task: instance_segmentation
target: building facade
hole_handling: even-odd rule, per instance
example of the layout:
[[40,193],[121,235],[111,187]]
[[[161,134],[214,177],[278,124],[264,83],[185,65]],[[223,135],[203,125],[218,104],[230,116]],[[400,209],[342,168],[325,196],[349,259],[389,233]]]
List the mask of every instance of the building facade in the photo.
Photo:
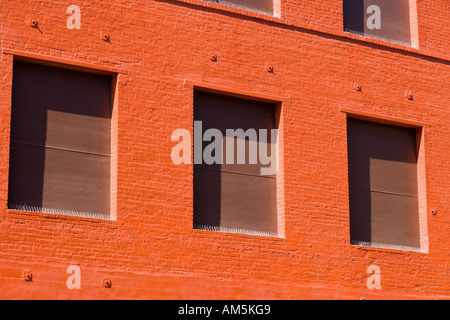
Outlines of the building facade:
[[450,183],[450,33],[448,1],[321,0],[209,1],[196,0],[0,1],[0,299],[450,299],[449,211]]

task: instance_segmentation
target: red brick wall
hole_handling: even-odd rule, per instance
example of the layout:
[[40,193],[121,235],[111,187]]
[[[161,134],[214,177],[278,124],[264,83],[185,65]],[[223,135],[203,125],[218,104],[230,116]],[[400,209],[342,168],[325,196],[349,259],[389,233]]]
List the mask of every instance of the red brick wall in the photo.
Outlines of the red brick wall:
[[[450,80],[450,28],[445,19],[450,16],[450,6],[447,0],[417,1],[419,49],[413,49],[347,34],[342,31],[342,6],[339,0],[306,1],[282,0],[280,16],[272,18],[196,0],[109,1],[22,1],[2,0],[0,4],[0,229],[0,298],[87,299],[129,298],[134,299],[417,299],[450,298],[449,215],[450,177]],[[13,56],[118,73],[113,119],[112,221],[7,210],[12,67]],[[270,98],[281,103],[282,142],[280,146],[282,182],[279,197],[284,227],[284,238],[276,238],[193,230],[192,165],[173,165],[171,158],[171,133],[178,128],[193,129],[193,89],[196,85],[249,96]],[[355,246],[350,244],[347,168],[346,112],[401,123],[417,123],[424,127],[419,166],[422,240],[428,239],[426,253]],[[73,3],[81,7],[81,30],[68,30],[66,8]],[[66,284],[69,265],[79,265],[81,272],[81,288],[70,290]],[[381,271],[381,289],[367,289],[367,267],[377,265]],[[25,269],[33,274],[32,281],[25,281],[22,276]],[[111,288],[103,288],[101,280],[108,277],[112,282]],[[38,20],[40,31],[28,25],[30,20]],[[110,44],[99,37],[102,33],[111,35]],[[405,92],[414,94],[414,101],[406,99]],[[209,54],[217,54],[217,62],[210,61]],[[362,92],[355,91],[354,83],[361,84]],[[266,65],[274,66],[273,74],[266,71]],[[437,215],[431,214],[431,207],[438,210]]]

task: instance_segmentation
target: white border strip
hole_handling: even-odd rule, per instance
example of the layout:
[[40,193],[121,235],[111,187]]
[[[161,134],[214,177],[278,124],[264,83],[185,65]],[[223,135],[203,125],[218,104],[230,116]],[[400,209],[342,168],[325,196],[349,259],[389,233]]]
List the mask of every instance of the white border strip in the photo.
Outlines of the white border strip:
[[280,238],[281,237],[277,233],[260,231],[256,230],[243,229],[239,228],[230,228],[217,226],[213,226],[198,224],[194,224],[194,229],[196,229],[208,231],[223,232],[228,233],[234,233],[252,235],[270,237]]
[[106,220],[111,220],[110,216],[106,214],[98,213],[81,212],[79,211],[50,208],[46,208],[34,206],[12,204],[8,203],[8,209],[14,210],[45,213],[53,214],[57,214],[69,216],[83,217],[90,218]]
[[419,247],[406,246],[398,245],[383,244],[383,243],[372,242],[356,241],[352,240],[351,243],[352,245],[356,245],[370,247],[381,248],[394,249],[398,250],[409,251],[422,252],[421,248]]

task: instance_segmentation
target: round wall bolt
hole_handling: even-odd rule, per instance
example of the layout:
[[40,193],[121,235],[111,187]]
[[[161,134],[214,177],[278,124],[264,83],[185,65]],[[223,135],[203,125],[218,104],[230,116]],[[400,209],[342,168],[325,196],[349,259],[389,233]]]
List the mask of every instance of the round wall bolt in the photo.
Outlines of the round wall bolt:
[[34,29],[38,30],[41,34],[43,34],[42,30],[40,28],[38,20],[36,20],[30,19],[29,21],[29,25]]
[[354,85],[356,91],[361,92],[362,90],[362,89],[361,85],[357,84]]
[[433,208],[429,211],[431,211],[432,215],[437,215],[437,209]]
[[411,92],[407,92],[406,95],[407,99],[411,101],[415,100],[414,99],[414,97],[412,93]]
[[108,278],[103,278],[102,281],[102,285],[106,288],[111,288],[112,284],[112,281]]
[[101,32],[100,38],[104,41],[110,43],[111,43],[111,36],[108,34],[104,34],[106,33]]
[[22,276],[25,281],[30,282],[32,281],[33,276],[31,272],[31,271],[26,270],[24,271],[23,272]]
[[214,62],[217,62],[217,55],[213,54],[210,54],[210,60]]
[[274,67],[270,65],[267,65],[266,67],[266,71],[270,73],[274,73]]
[[39,28],[39,22],[36,20],[30,19],[30,22],[29,23],[31,27],[35,28]]

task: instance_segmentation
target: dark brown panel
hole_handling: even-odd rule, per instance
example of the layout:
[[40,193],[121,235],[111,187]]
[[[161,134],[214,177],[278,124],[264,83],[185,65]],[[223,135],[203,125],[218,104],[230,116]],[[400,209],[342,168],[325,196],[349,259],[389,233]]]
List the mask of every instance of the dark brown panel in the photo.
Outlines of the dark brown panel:
[[46,148],[45,157],[45,166],[43,196],[43,207],[87,212],[109,214],[110,177],[110,158],[108,157],[69,151],[64,151]]
[[271,15],[273,15],[273,0],[205,0],[205,1],[217,3],[230,6],[248,10],[251,11],[255,11]]
[[40,208],[42,207],[42,195],[43,191],[45,162],[45,148],[41,147],[31,146],[21,144],[11,143],[10,150],[9,180],[8,201],[8,205],[25,205]]
[[416,247],[420,247],[418,206],[417,197],[401,196],[390,194],[371,192],[372,213],[371,226],[372,231],[371,240],[375,243],[382,243],[396,245]]
[[343,5],[344,27],[344,31],[359,34],[364,36],[364,27],[365,23],[364,16],[364,0],[343,0]]
[[220,227],[221,225],[221,189],[222,191],[221,177],[222,173],[220,171],[203,169],[198,166],[194,166],[194,225],[202,225]]
[[417,173],[417,165],[414,163],[408,163],[381,159],[371,158],[369,163],[370,165],[370,190],[375,191],[381,191],[417,197],[418,192]]
[[396,195],[357,189],[350,189],[350,203],[351,237],[352,241],[356,241],[401,246],[420,247],[419,227],[417,197],[402,196]]
[[[407,45],[411,45],[410,18],[409,0],[344,0],[343,4],[344,14],[344,30],[348,32],[354,33],[391,42],[395,42]],[[380,8],[381,16],[381,24],[380,29],[370,29],[367,25],[367,21],[372,15],[371,11],[367,12],[368,7],[372,5],[376,5]]]
[[382,191],[417,196],[417,170],[416,133],[415,129],[404,128],[368,122],[359,120],[348,119],[349,167],[352,169],[349,175],[349,179],[351,187],[375,191]]
[[9,204],[20,205],[25,205],[52,209],[67,210],[89,213],[98,213],[109,214],[110,172],[110,158],[108,157],[27,145],[12,143],[11,148],[10,169]]
[[[211,128],[219,129],[224,137],[223,142],[223,161],[222,165],[214,165],[202,164],[209,169],[220,170],[230,172],[235,172],[259,175],[262,167],[268,167],[271,165],[265,165],[260,162],[259,154],[256,157],[256,164],[251,164],[249,157],[250,144],[256,145],[259,153],[258,147],[265,148],[267,156],[271,156],[272,143],[276,145],[276,141],[272,141],[271,129],[276,129],[275,122],[275,106],[272,104],[208,93],[200,92],[196,92],[194,104],[194,119],[197,121],[202,121],[202,128],[203,132]],[[232,129],[234,134],[236,134],[235,129],[242,129],[245,134],[252,136],[251,131],[256,134],[257,140],[245,138],[245,150],[240,149],[240,153],[244,151],[246,157],[245,164],[238,164],[237,160],[238,152],[238,140],[243,141],[234,135],[227,134],[227,129]],[[227,162],[226,142],[230,139],[234,139],[234,164]],[[261,134],[260,129],[267,129],[265,136],[267,140],[266,144],[259,141]],[[203,149],[210,143],[206,140],[203,144]]]
[[[194,119],[204,121],[204,129],[213,128],[217,128],[223,131],[229,128],[241,128],[245,130],[250,128],[261,129],[270,129],[275,128],[275,108],[272,103],[268,103],[205,92],[196,91],[194,95]],[[220,113],[220,117],[215,116]]]
[[194,224],[226,228],[242,229],[273,233],[277,233],[277,212],[276,189],[276,180],[269,178],[216,171],[212,170],[196,169],[194,180]]
[[[221,165],[210,165],[206,164],[200,165],[210,170],[212,169],[227,172],[231,172],[255,175],[261,175],[261,169],[270,167],[271,163],[267,164],[262,164],[259,155],[259,148],[264,148],[268,157],[272,155],[271,146],[275,147],[276,145],[265,143],[258,141],[252,141],[225,136],[223,143],[223,159],[224,163]],[[226,144],[230,141],[234,147],[233,155],[234,163],[229,162]],[[274,157],[269,160],[274,163],[273,166],[276,166],[276,154],[274,151]],[[266,173],[265,177],[276,178],[276,173],[274,169],[274,174],[268,175]]]
[[47,133],[46,146],[56,147],[85,152],[104,155],[110,155],[111,149],[111,142],[110,138],[111,134],[111,118],[103,118],[51,110],[48,110],[47,119]]
[[372,15],[367,12],[367,8],[372,5],[376,5],[380,7],[381,11],[381,29],[369,29],[366,22],[364,31],[365,35],[370,37],[382,39],[387,41],[404,43],[405,44],[410,45],[411,41],[410,24],[410,17],[409,0],[364,0],[365,16],[365,22]]
[[371,218],[372,214],[371,205],[371,193],[369,190],[355,189],[350,186],[349,193],[350,217],[350,236],[352,241],[356,241],[365,242],[369,243],[372,242],[372,227]]
[[277,233],[277,219],[276,180],[268,178],[231,173],[222,172],[221,179],[221,219],[220,226],[228,228],[240,228],[250,230],[255,230],[264,232]]
[[[360,132],[365,134],[369,134],[386,137],[397,139],[403,141],[408,141],[415,138],[416,134],[416,130],[412,128],[408,128],[385,124],[356,119],[349,118],[348,120],[349,126],[348,130],[356,132]],[[379,130],[382,126],[382,131]]]
[[351,240],[355,241],[370,242],[385,244],[418,247],[419,237],[417,169],[416,136],[416,130],[364,121],[360,120],[348,119],[348,147],[350,214]]
[[14,70],[14,76],[19,76],[56,83],[68,86],[77,87],[80,89],[94,88],[101,90],[110,91],[111,85],[111,77],[107,75],[103,75],[64,68],[62,67],[48,66],[43,64],[20,61],[14,61],[13,72]]
[[94,75],[87,73],[72,71],[20,62],[14,62],[12,124],[11,141],[44,146],[49,146],[100,154],[110,154],[110,136],[111,102],[110,77]]

